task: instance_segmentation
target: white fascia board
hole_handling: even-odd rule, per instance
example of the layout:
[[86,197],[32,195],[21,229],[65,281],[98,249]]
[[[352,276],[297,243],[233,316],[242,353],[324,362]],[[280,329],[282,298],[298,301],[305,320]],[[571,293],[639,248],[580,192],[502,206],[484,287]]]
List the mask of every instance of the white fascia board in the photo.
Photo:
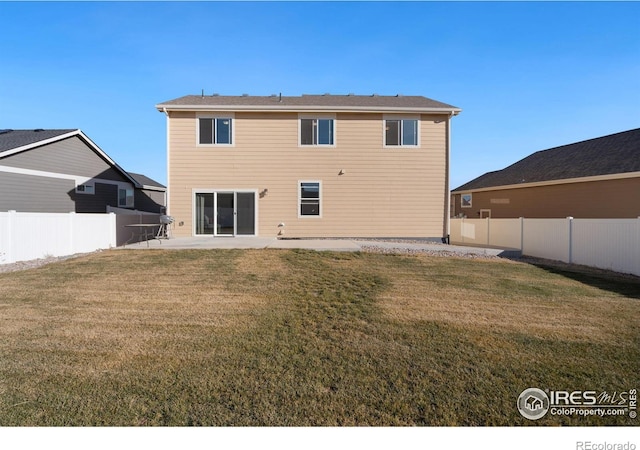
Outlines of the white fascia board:
[[141,185],[135,181],[132,177],[113,160],[89,138],[79,129],[77,129],[70,132],[47,139],[42,140],[23,146],[3,152],[0,156],[5,157],[10,156],[25,151],[60,141],[72,137],[77,136],[85,142],[90,148],[111,165],[115,168],[137,188],[141,187]]
[[156,187],[158,186],[144,185],[144,184],[139,186],[141,186],[141,189],[153,191],[164,192],[166,191],[166,188]]
[[626,173],[622,173],[584,177],[573,178],[552,180],[506,185],[486,187],[484,188],[470,189],[451,191],[452,194],[462,194],[482,192],[527,188],[577,183],[590,182],[607,181],[634,178],[640,178],[640,172],[630,172]]
[[115,168],[132,183],[134,187],[139,188],[143,186],[134,179],[122,168],[112,159],[98,146],[80,130],[77,130],[79,137],[85,141],[90,147],[111,165]]
[[361,107],[339,106],[296,106],[284,105],[281,107],[270,105],[259,106],[251,105],[166,105],[160,104],[155,106],[159,112],[174,111],[230,111],[253,112],[352,112],[356,113],[360,112],[371,113],[396,113],[445,114],[456,115],[463,111],[459,108],[422,108],[400,107]]

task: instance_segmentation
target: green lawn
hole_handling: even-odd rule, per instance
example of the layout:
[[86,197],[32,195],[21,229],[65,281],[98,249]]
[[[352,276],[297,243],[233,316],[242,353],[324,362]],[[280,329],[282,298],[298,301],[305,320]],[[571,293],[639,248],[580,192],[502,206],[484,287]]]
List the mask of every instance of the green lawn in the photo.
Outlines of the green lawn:
[[195,251],[127,251],[102,252],[26,271],[0,274],[0,426],[116,425],[125,426],[178,425],[239,426],[378,425],[638,425],[639,420],[626,417],[561,417],[548,415],[535,422],[521,417],[515,406],[518,395],[525,389],[624,391],[640,387],[640,283],[638,279],[592,270],[537,266],[521,262],[375,254],[271,250]]

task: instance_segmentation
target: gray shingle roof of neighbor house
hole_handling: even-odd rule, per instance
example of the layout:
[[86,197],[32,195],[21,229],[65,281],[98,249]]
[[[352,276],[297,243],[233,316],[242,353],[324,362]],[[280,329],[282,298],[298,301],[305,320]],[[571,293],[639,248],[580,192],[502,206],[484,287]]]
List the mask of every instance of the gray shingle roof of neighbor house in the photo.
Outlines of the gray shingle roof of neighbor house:
[[128,172],[130,176],[134,179],[141,185],[144,187],[160,188],[165,191],[166,187],[160,183],[144,175],[130,172]]
[[486,173],[475,179],[453,190],[452,192],[467,191],[502,186],[557,180],[635,172],[640,172],[640,128],[627,131],[544,150],[539,151],[501,170]]
[[76,129],[50,129],[46,130],[42,129],[22,130],[0,129],[0,153],[11,150],[42,141],[57,137],[76,131]]
[[70,137],[76,136],[83,140],[91,148],[126,177],[132,181],[137,188],[148,187],[166,190],[165,186],[141,174],[133,174],[124,170],[93,142],[79,129],[38,129],[22,130],[0,129],[0,159],[18,151],[26,150]]
[[274,94],[269,96],[252,96],[248,95],[234,96],[215,95],[189,95],[155,105],[158,110],[169,109],[205,109],[218,108],[230,110],[254,109],[263,110],[313,110],[314,108],[326,110],[330,109],[343,110],[365,110],[372,111],[387,110],[392,111],[396,110],[401,111],[413,110],[418,111],[451,112],[455,114],[461,112],[460,108],[428,98],[421,96],[406,96],[398,94],[394,96],[372,95],[357,95],[353,94],[341,95],[328,94],[320,95],[283,96]]

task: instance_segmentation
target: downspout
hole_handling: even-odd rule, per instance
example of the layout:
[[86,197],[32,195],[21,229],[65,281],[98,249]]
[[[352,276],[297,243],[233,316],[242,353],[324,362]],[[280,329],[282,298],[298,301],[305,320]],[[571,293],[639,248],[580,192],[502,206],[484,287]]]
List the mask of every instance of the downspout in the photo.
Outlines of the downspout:
[[449,187],[450,179],[450,123],[454,113],[451,111],[446,121],[446,144],[445,172],[444,193],[445,191],[444,212],[443,235],[442,242],[445,244],[450,244],[450,185]]
[[167,153],[166,157],[167,171],[167,184],[165,194],[165,214],[170,216],[170,203],[169,205],[170,197],[170,143],[170,131],[169,114],[165,106],[162,111],[163,111],[166,117],[166,127]]

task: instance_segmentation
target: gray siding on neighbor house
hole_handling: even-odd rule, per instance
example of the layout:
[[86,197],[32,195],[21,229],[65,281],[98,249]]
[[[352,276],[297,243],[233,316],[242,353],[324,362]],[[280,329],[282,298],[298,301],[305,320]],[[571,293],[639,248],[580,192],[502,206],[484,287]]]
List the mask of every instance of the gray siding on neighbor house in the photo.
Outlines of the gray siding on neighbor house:
[[78,136],[73,137],[22,152],[0,159],[1,165],[44,171],[65,174],[99,178],[109,180],[130,182],[84,143]]
[[117,207],[118,205],[118,186],[109,184],[95,182],[95,194],[91,195],[87,194],[76,194],[74,188],[74,198],[76,202],[75,212],[79,213],[106,213],[107,205]]
[[152,190],[140,189],[136,189],[134,198],[136,210],[151,212],[160,214],[164,214],[165,198],[165,194],[166,193]]
[[39,212],[66,213],[75,211],[75,205],[72,197],[75,192],[75,184],[73,180],[68,180],[26,175],[4,172],[0,172],[0,211],[14,210],[20,212]]

